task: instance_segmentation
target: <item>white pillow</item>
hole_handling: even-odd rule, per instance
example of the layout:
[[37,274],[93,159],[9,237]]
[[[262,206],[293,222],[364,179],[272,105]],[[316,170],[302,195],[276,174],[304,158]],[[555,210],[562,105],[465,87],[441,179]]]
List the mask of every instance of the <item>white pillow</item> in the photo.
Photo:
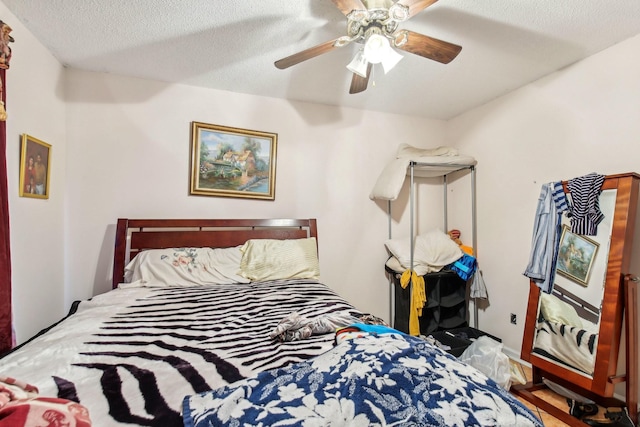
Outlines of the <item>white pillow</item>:
[[131,283],[126,287],[139,286],[153,287],[172,286],[187,286],[241,283],[248,283],[246,279],[238,274],[241,257],[240,246],[229,248],[177,248],[145,250],[139,253],[125,268],[125,283]]
[[[418,266],[426,267],[428,272],[441,270],[445,266],[450,264],[456,261],[462,257],[463,253],[459,246],[445,233],[438,229],[435,229],[426,233],[417,236],[415,240],[414,255],[414,269]],[[411,238],[405,238],[403,239],[394,239],[388,240],[385,244],[390,253],[399,261],[402,266],[406,269],[411,267],[410,246]]]
[[[402,273],[406,270],[394,256],[390,256],[386,262],[385,265],[390,269],[397,273]],[[435,271],[431,267],[420,265],[415,265],[413,269],[417,275],[421,276],[430,272]]]
[[583,324],[582,320],[577,313],[574,307],[555,296],[545,293],[540,293],[540,309],[543,316],[546,320],[571,326],[582,328]]
[[255,239],[249,240],[241,247],[242,257],[240,265],[241,276],[253,281],[262,281],[295,278],[305,278],[318,279],[320,275],[316,239],[313,237],[309,238],[281,240],[275,239]]
[[441,268],[454,262],[461,258],[463,255],[461,248],[451,239],[449,235],[437,229],[431,231],[417,236],[416,241],[416,252],[420,253],[419,261],[424,264]]
[[[401,238],[399,239],[391,239],[386,241],[385,244],[386,247],[392,256],[395,257],[400,264],[404,268],[409,268],[411,260],[411,255],[410,251],[411,245],[411,238]],[[416,255],[414,250],[414,264],[416,261]]]

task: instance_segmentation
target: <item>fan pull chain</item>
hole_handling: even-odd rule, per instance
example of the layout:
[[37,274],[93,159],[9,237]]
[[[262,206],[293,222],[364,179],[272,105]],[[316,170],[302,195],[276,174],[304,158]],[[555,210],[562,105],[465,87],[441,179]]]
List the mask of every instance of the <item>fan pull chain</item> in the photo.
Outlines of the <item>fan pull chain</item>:
[[376,85],[374,74],[375,70],[375,66],[374,65],[371,69],[372,86],[375,87]]

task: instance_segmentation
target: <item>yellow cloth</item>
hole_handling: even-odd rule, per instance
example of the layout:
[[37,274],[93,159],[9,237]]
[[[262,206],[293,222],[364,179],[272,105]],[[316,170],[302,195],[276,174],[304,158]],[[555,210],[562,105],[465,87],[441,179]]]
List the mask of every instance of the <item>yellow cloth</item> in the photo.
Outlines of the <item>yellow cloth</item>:
[[411,299],[409,319],[409,335],[416,336],[420,335],[420,329],[419,318],[422,314],[422,310],[427,300],[426,295],[424,276],[418,276],[416,272],[408,269],[402,275],[399,282],[404,290],[411,281]]

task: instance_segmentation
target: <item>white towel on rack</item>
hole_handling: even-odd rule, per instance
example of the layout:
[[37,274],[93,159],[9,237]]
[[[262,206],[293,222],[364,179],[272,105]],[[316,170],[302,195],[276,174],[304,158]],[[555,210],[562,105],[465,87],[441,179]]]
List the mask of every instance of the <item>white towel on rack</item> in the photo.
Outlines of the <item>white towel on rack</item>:
[[474,166],[477,162],[473,157],[460,155],[455,148],[443,146],[432,149],[420,149],[404,143],[398,147],[396,158],[387,164],[378,178],[370,195],[370,199],[394,200],[398,197],[407,174],[407,169],[412,161],[422,165],[414,170],[414,175],[427,178],[442,176],[459,169],[463,166]]

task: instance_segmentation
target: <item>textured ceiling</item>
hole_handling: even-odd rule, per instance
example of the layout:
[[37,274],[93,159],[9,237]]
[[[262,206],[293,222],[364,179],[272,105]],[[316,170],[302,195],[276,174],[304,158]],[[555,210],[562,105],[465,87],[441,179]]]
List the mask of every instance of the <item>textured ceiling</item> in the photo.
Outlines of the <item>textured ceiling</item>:
[[[365,92],[353,95],[348,94],[351,75],[345,68],[359,45],[350,45],[280,71],[272,64],[278,59],[346,34],[346,18],[329,0],[2,0],[26,27],[67,67],[124,75],[286,99],[443,119],[448,119],[640,33],[640,0],[441,0],[404,23],[400,27],[460,45],[464,48],[455,60],[445,65],[409,53],[388,75],[376,68]],[[15,32],[14,51],[19,51],[20,35]]]

